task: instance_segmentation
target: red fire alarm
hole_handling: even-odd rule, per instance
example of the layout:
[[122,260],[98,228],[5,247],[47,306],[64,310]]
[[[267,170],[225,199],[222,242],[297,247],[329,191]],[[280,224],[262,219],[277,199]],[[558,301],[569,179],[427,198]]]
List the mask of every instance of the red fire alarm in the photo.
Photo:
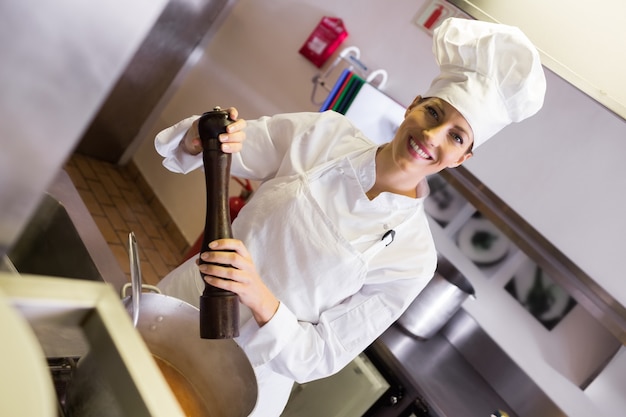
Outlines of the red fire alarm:
[[318,67],[322,67],[327,60],[338,47],[346,38],[349,35],[344,26],[342,19],[333,17],[323,17],[298,52]]
[[457,10],[452,6],[441,0],[431,0],[425,4],[419,12],[414,21],[415,24],[427,32],[430,33],[441,23],[447,18],[458,15]]

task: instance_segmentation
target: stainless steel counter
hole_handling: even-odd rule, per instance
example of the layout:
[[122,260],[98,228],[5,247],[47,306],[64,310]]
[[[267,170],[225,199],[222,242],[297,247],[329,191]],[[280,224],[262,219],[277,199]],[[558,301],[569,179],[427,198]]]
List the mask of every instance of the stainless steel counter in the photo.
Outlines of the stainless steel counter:
[[436,416],[444,417],[488,417],[495,411],[499,409],[507,411],[511,417],[518,416],[512,412],[506,403],[469,364],[443,335],[438,334],[426,341],[420,341],[410,336],[398,326],[394,325],[385,332],[378,340],[380,350],[388,350],[387,359],[396,361],[403,369],[407,378],[413,383],[417,390]]
[[427,340],[421,340],[413,336],[396,323],[380,336],[372,346],[377,355],[406,383],[411,385],[410,391],[417,392],[428,406],[433,417],[488,417],[497,410],[505,411],[512,417],[535,417],[540,416],[561,417],[566,416],[478,325],[468,313],[461,309],[439,333]]

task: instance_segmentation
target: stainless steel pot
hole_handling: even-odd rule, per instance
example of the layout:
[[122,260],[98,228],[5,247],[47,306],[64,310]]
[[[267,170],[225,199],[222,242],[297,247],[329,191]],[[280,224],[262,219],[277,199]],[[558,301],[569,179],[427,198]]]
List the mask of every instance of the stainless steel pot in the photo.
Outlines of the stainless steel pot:
[[475,291],[470,282],[446,259],[440,256],[438,260],[438,265],[435,275],[398,320],[398,324],[414,336],[420,339],[428,339],[438,332],[458,310],[468,297],[475,297]]
[[[188,415],[219,417],[225,416],[244,417],[252,411],[256,402],[257,388],[254,372],[245,354],[233,340],[208,340],[199,338],[199,310],[183,301],[165,295],[145,293],[141,297],[140,312],[137,328],[150,351],[161,368],[175,395]],[[122,399],[114,397],[110,388],[111,382],[99,376],[98,365],[87,353],[79,362],[71,381],[66,406],[68,416],[96,416],[107,417],[124,416]],[[188,404],[184,404],[180,397],[189,399]]]
[[[232,339],[218,340],[201,339],[199,335],[199,309],[181,300],[158,293],[143,293],[138,287],[140,273],[136,256],[136,246],[131,245],[131,263],[132,295],[122,300],[131,314],[134,323],[187,416],[226,417],[247,417],[256,404],[257,386],[253,369],[245,353]],[[67,393],[66,410],[68,417],[122,417],[128,415],[124,410],[122,397],[113,395],[112,382],[103,378],[96,362],[87,354],[79,362]]]

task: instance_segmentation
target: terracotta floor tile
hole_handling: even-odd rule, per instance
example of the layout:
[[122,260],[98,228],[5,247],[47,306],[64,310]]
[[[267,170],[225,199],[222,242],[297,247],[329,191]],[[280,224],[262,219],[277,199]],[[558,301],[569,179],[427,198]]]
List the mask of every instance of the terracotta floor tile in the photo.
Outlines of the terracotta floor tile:
[[116,206],[110,205],[102,205],[101,209],[102,208],[106,216],[109,220],[114,230],[119,231],[129,231],[129,227],[126,221],[122,217],[122,216]]
[[147,262],[151,265],[155,272],[159,277],[162,277],[169,273],[172,268],[168,267],[164,261],[160,253],[157,250],[147,249],[144,252],[147,257]]
[[85,179],[91,179],[96,180],[97,176],[90,163],[88,158],[81,156],[76,156],[75,161],[76,165],[81,173]]
[[76,167],[76,155],[71,155],[65,162],[64,167]]
[[120,171],[120,173],[124,178],[126,181],[130,181],[131,183],[135,183],[136,179],[142,176],[141,175],[140,172],[137,167],[133,161],[130,161],[125,167],[124,171]]
[[[129,234],[131,230],[129,229],[127,230],[117,230],[116,232],[119,239],[122,243],[121,243],[125,250],[126,250],[127,254],[129,253],[129,245],[130,247],[129,238]],[[139,254],[141,259],[143,255],[145,260],[145,258],[140,249]]]
[[159,222],[159,224],[164,225],[168,224],[171,220],[169,214],[158,199],[154,198],[150,201],[149,205],[152,211],[155,215]]
[[148,212],[138,213],[137,212],[136,216],[139,222],[143,227],[147,235],[153,238],[161,238],[161,234],[159,231],[159,226],[155,217],[155,216]]
[[87,183],[89,188],[92,192],[97,201],[101,204],[109,204],[109,205],[113,204],[111,198],[104,187],[100,181],[98,181],[87,179]]
[[143,279],[145,283],[155,285],[164,276],[179,265],[189,246],[167,213],[145,181],[133,163],[125,167],[120,166],[81,155],[73,155],[64,166],[82,198],[126,276],[130,281],[130,268],[128,256],[128,232],[133,231],[137,239]]
[[104,216],[105,214],[97,200],[94,195],[92,191],[88,189],[77,189],[90,214],[95,215]]
[[122,217],[126,222],[138,222],[138,221],[135,215],[135,211],[133,209],[124,198],[120,197],[112,197],[113,204],[117,209]]
[[140,252],[143,249],[156,249],[153,241],[150,236],[146,233],[144,227],[139,223],[129,223],[130,231],[134,232]]
[[152,285],[157,285],[161,278],[155,271],[151,264],[147,262],[142,262],[141,267],[142,281],[147,284]]
[[111,179],[115,185],[122,189],[131,189],[133,188],[132,183],[131,181],[127,180],[125,175],[122,172],[118,171],[114,171],[112,172],[111,173]]
[[66,171],[70,177],[74,185],[78,189],[89,189],[85,179],[78,168],[75,164],[68,163],[65,167]]
[[148,207],[145,201],[141,195],[137,190],[122,190],[123,196],[129,206],[133,208],[134,211],[139,212],[144,212]]
[[116,197],[122,197],[122,194],[119,185],[115,182],[111,176],[107,175],[104,175],[99,178],[104,189],[109,197],[115,196]]
[[99,229],[106,241],[110,244],[117,244],[121,243],[116,232],[110,222],[106,216],[92,215],[93,218]]
[[129,256],[127,250],[124,245],[120,244],[110,244],[109,246],[111,249],[121,268],[124,272],[130,279],[130,265]]
[[118,170],[119,167],[109,162],[102,161],[89,157],[85,157],[85,159],[92,169],[97,178],[99,178],[103,175],[109,175],[110,170]]
[[182,256],[177,250],[173,250],[171,244],[164,240],[160,239],[154,239],[153,242],[156,249],[161,255],[165,264],[171,267],[178,266],[181,262]]

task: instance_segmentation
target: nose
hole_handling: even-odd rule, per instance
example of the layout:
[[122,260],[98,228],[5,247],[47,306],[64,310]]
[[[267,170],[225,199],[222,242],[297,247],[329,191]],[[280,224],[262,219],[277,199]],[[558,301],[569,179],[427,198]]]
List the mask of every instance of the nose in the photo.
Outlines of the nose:
[[434,147],[438,146],[442,143],[446,136],[446,131],[445,126],[441,125],[437,125],[424,130],[424,134],[425,142],[429,145]]

